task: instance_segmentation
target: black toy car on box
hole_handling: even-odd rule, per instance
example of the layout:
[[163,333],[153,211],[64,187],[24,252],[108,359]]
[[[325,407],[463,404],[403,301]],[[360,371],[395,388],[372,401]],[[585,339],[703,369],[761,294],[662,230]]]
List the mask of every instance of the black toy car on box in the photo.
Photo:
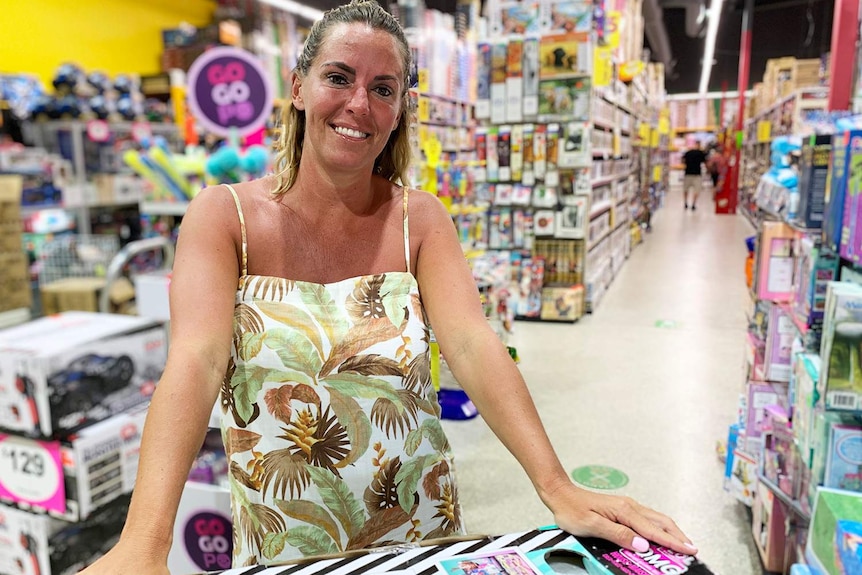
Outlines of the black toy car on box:
[[48,378],[52,423],[55,428],[73,429],[88,422],[90,410],[99,405],[113,393],[127,388],[136,372],[133,360],[127,354],[116,357],[87,354],[74,360],[64,369],[51,374]]

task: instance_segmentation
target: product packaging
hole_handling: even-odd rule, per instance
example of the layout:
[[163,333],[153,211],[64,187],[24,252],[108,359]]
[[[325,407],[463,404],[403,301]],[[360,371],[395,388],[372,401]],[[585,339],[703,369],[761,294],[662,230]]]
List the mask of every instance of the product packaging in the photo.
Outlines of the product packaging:
[[31,437],[64,437],[79,429],[149,401],[166,362],[167,344],[164,326],[152,320],[138,317],[84,312],[66,312],[0,331],[0,428]]

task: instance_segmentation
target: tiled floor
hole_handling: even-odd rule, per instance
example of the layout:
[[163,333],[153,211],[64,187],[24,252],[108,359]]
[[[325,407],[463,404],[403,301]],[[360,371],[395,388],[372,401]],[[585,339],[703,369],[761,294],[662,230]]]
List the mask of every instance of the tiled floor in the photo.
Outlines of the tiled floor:
[[[718,575],[749,575],[762,573],[752,540],[747,511],[722,489],[723,466],[716,457],[716,442],[726,437],[728,424],[734,419],[742,378],[746,291],[744,283],[745,239],[753,230],[741,216],[715,216],[705,200],[698,212],[684,211],[676,196],[654,217],[654,231],[636,248],[595,313],[574,325],[518,322],[512,342],[520,351],[522,371],[566,470],[589,464],[609,465],[627,473],[631,481],[619,491],[672,516],[700,549],[700,557]],[[498,533],[528,529],[553,522],[550,514],[537,498],[525,474],[478,417],[466,422],[444,422],[455,452],[467,527],[471,532]]]

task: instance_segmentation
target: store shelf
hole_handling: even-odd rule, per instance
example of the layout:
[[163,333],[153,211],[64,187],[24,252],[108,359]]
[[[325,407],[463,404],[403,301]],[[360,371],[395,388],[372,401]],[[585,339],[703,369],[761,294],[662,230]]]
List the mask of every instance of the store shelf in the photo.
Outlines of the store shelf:
[[794,500],[780,489],[773,483],[760,473],[758,473],[758,481],[760,482],[772,492],[780,501],[789,507],[794,514],[806,523],[810,522],[810,514],[804,511],[798,501]]
[[613,201],[606,201],[600,202],[593,206],[590,212],[590,220],[591,220],[609,210],[610,210],[613,205]]
[[606,232],[595,241],[591,244],[589,244],[587,248],[587,252],[591,251],[598,246],[603,242],[609,238],[615,230],[610,227],[607,232]]
[[180,216],[184,215],[188,207],[188,203],[178,202],[140,202],[139,209],[142,214]]

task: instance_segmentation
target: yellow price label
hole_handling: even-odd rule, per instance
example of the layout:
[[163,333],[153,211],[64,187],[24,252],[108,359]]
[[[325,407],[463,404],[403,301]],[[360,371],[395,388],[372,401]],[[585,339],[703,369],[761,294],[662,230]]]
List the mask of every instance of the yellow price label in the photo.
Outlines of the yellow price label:
[[418,91],[427,93],[429,90],[429,70],[424,68],[418,70]]
[[429,122],[431,118],[430,107],[430,102],[428,98],[422,97],[421,96],[418,98],[417,109],[417,116],[419,122]]
[[659,119],[658,126],[658,130],[659,134],[665,135],[670,133],[670,122],[668,117],[662,115]]
[[621,138],[619,134],[615,133],[613,135],[613,152],[614,156],[621,156]]
[[425,141],[424,149],[426,157],[426,162],[429,168],[436,169],[440,164],[440,160],[442,152],[442,145],[439,139],[436,136],[432,135]]
[[609,86],[613,78],[613,73],[612,50],[609,46],[603,46],[594,48],[593,86],[598,87],[602,87]]
[[653,182],[657,183],[662,181],[662,166],[656,165],[658,166],[654,166],[653,171]]
[[763,143],[771,141],[771,122],[768,120],[762,120],[758,121],[757,128],[757,140],[759,143]]
[[660,136],[660,132],[656,129],[652,129],[650,136],[650,147],[655,148],[659,147]]
[[638,130],[638,136],[640,141],[645,145],[649,144],[650,138],[650,125],[646,123],[640,123]]

